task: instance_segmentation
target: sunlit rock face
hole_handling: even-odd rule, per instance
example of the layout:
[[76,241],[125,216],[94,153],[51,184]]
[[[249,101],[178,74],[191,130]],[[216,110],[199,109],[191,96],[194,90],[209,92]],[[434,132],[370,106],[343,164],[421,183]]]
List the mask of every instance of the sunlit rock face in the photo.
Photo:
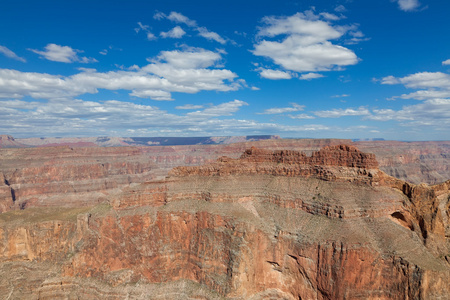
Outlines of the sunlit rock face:
[[[118,152],[94,156],[100,161],[96,164],[91,156],[78,152],[79,159],[68,159],[70,148],[65,149],[66,170],[59,172],[48,163],[43,166],[36,164],[14,172],[6,168],[0,186],[0,198],[5,209],[0,218],[0,291],[11,299],[324,299],[446,299],[450,297],[450,266],[449,181],[431,186],[424,184],[417,185],[389,176],[379,169],[375,156],[348,145],[326,145],[323,149],[305,153],[293,149],[277,150],[250,148],[215,160],[209,155],[199,167],[188,162],[168,172],[160,167],[150,153],[140,150],[130,157]],[[70,197],[64,200],[64,186],[71,178],[77,188],[92,181],[87,189],[68,192]],[[35,191],[38,186],[53,185],[56,181],[62,186]],[[39,198],[24,205],[18,205],[31,197]],[[26,182],[35,187],[22,189]],[[11,188],[17,193],[12,199]]]

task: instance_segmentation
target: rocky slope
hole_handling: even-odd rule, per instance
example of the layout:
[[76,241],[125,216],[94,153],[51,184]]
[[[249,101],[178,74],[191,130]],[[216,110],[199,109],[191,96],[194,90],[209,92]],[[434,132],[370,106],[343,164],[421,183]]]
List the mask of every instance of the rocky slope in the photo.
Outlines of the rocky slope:
[[[273,151],[255,148],[246,149],[240,157],[223,157],[200,166],[181,166],[170,171],[170,176],[132,183],[105,195],[102,203],[97,204],[98,199],[80,200],[70,207],[44,205],[47,199],[31,203],[22,210],[13,210],[0,214],[0,289],[4,299],[444,299],[450,298],[450,223],[449,181],[433,186],[412,184],[392,177],[379,170],[374,155],[361,152],[353,146],[331,145],[319,151],[306,154],[293,150]],[[111,164],[109,174],[127,173],[137,169]],[[11,181],[10,173],[6,172],[4,190],[21,187]],[[91,178],[104,178],[104,169],[100,168]],[[27,178],[34,178],[31,171],[26,171]],[[87,158],[78,152],[80,162]]]
[[[313,151],[317,151],[324,146],[342,143],[356,146],[364,152],[374,153],[377,157],[381,170],[394,177],[417,184],[423,182],[430,184],[435,184],[447,180],[450,176],[450,141],[430,142],[367,141],[360,141],[324,139],[317,140],[311,139],[281,139],[277,136],[247,136],[225,137],[169,138],[131,138],[109,137],[69,138],[41,138],[15,139],[11,136],[0,135],[0,148],[47,147],[57,147],[66,146],[74,148],[85,147],[132,147],[144,148],[151,146],[155,149],[142,151],[160,158],[159,166],[167,169],[179,165],[197,165],[209,160],[214,159],[222,155],[226,155],[236,158],[239,153],[252,146],[273,150],[279,149],[290,150],[300,150],[309,154]],[[183,156],[196,157],[191,162],[184,160]],[[170,147],[165,147],[161,145],[173,145]],[[176,153],[177,157],[173,157],[172,153]],[[168,164],[163,164],[165,159]],[[99,154],[103,150],[98,150]]]
[[430,184],[434,184],[445,181],[450,178],[450,141],[428,142],[408,142],[386,141],[373,141],[369,142],[358,142],[353,144],[363,151],[375,154],[382,170],[392,176],[414,183],[419,183],[424,182]]
[[121,188],[133,184],[144,182],[153,178],[163,178],[171,168],[178,166],[200,165],[213,160],[222,155],[237,156],[253,143],[257,143],[260,147],[269,149],[274,147],[297,148],[308,150],[317,149],[322,146],[337,144],[341,140],[302,140],[301,142],[293,140],[280,140],[282,144],[272,141],[251,142],[223,145],[173,146],[133,147],[71,147],[67,146],[18,149],[0,149],[0,212],[27,207],[42,206],[77,206],[101,202],[110,194],[120,192]]

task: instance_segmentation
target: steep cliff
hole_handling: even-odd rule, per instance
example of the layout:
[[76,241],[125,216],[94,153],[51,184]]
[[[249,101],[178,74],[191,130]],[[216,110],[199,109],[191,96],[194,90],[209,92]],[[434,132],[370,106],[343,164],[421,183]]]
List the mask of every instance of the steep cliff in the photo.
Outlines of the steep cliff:
[[42,205],[0,214],[0,289],[5,298],[50,299],[266,299],[445,299],[450,297],[449,182],[433,186],[411,184],[389,176],[378,169],[375,157],[350,146],[339,145],[327,147],[310,155],[295,151],[271,151],[254,148],[248,149],[238,158],[221,157],[217,161],[197,167],[179,167],[172,170],[169,177],[131,184],[105,196],[103,204],[96,204],[97,200],[73,207],[47,207]]

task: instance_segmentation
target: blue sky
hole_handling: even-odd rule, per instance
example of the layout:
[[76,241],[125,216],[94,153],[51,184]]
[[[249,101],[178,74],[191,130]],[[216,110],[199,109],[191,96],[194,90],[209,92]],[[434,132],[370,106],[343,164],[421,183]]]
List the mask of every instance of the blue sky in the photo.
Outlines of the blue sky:
[[203,136],[274,134],[284,137],[337,138],[383,138],[393,140],[450,140],[450,1],[405,0],[279,1],[136,1],[99,1],[1,0],[0,10],[0,133],[17,137],[66,136]]

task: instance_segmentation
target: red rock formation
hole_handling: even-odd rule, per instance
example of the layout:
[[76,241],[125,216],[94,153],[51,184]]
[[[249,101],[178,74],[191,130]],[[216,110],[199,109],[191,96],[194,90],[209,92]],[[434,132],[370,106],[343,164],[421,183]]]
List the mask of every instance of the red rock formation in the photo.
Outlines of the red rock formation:
[[450,141],[409,142],[387,141],[374,141],[372,142],[358,142],[354,143],[360,150],[373,153],[375,154],[382,170],[388,174],[397,178],[416,184],[422,183],[435,184],[442,182],[450,178]]
[[378,164],[373,154],[360,152],[356,147],[345,145],[337,145],[335,146],[329,146],[325,147],[320,150],[315,152],[309,157],[304,153],[292,150],[283,150],[273,151],[261,149],[254,147],[245,151],[241,157],[241,161],[250,162],[267,162],[289,164],[298,164],[331,166],[354,167],[372,169],[377,168]]
[[216,162],[202,166],[182,167],[174,168],[168,175],[181,176],[211,176],[249,174],[263,174],[281,176],[300,176],[307,177],[311,176],[327,180],[345,180],[372,181],[373,174],[368,170],[372,169],[376,169],[378,165],[374,155],[363,153],[353,146],[341,145],[324,147],[321,151],[313,152],[310,157],[301,152],[290,150],[283,150],[273,151],[255,148],[247,149],[239,159],[233,159],[226,157],[219,158]]
[[13,207],[15,199],[15,195],[9,184],[9,183],[4,176],[3,173],[0,173],[0,213],[10,210],[12,206]]
[[0,135],[0,148],[18,148],[27,147],[27,146],[21,143],[16,141],[13,136],[7,135]]
[[[221,299],[444,299],[450,297],[449,216],[449,181],[435,186],[411,184],[389,176],[377,169],[374,155],[361,153],[352,146],[327,147],[309,156],[295,151],[267,151],[254,148],[247,151],[238,159],[222,157],[215,162],[199,167],[180,167],[173,170],[170,178],[130,184],[104,195],[105,203],[93,207],[55,208],[30,206],[20,211],[10,211],[0,215],[0,289],[9,298],[80,298],[139,299],[154,298]],[[90,176],[91,180],[114,174],[125,175],[140,169],[111,162],[108,168],[98,166],[89,174],[81,167],[60,175],[56,170],[46,179],[57,178],[62,183],[69,180],[71,171],[81,172],[80,179]],[[30,178],[36,185],[45,183],[33,175],[35,166],[30,166],[29,170],[14,178]],[[87,157],[78,152],[84,163]],[[16,181],[12,186],[21,187]]]

